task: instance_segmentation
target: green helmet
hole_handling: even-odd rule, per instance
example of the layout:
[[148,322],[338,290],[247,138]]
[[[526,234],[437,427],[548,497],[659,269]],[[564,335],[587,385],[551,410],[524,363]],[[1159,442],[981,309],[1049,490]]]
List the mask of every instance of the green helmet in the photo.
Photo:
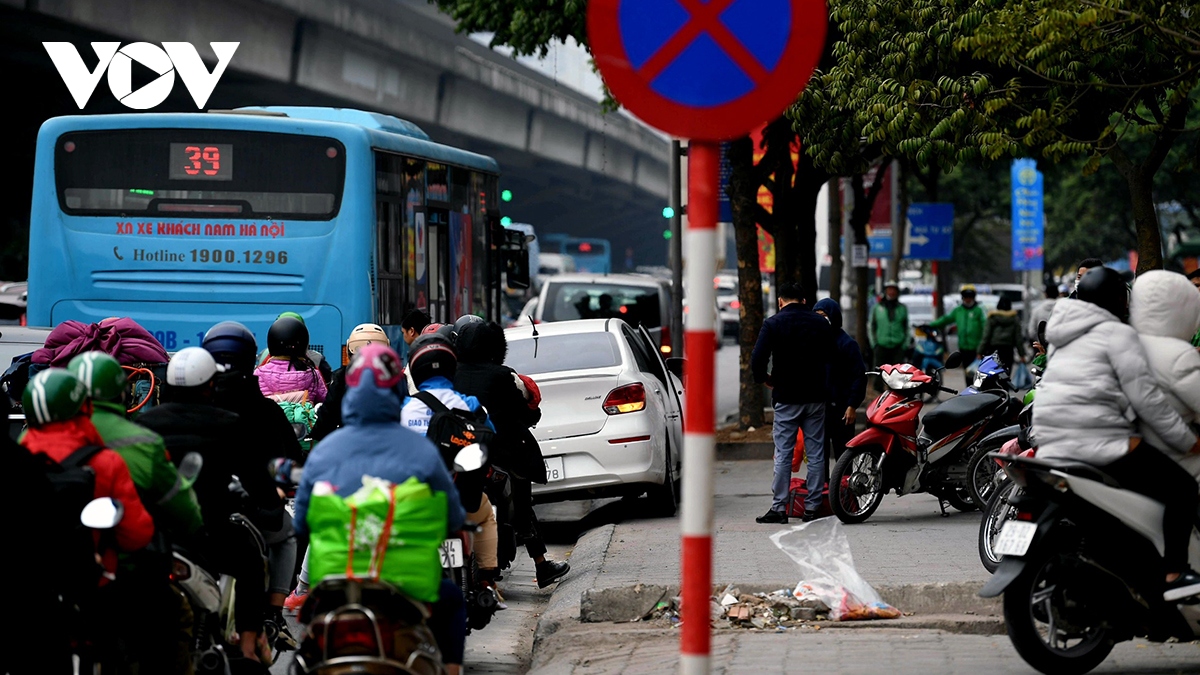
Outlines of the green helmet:
[[305,324],[303,317],[299,313],[292,311],[285,311],[278,315],[276,320],[283,318],[292,318],[298,321],[302,324]]
[[125,372],[116,359],[106,353],[98,351],[91,351],[74,357],[67,366],[68,370],[87,386],[89,397],[99,401],[118,401],[122,398],[127,380]]
[[39,427],[52,422],[68,420],[78,415],[87,398],[87,386],[66,369],[58,368],[50,368],[38,373],[28,382],[22,397],[22,405],[28,422],[34,427]]

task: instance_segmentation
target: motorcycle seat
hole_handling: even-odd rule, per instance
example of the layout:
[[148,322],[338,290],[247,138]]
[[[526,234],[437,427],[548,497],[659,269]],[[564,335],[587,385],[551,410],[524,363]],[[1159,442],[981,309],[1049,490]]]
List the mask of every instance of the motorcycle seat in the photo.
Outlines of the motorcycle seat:
[[923,419],[923,435],[933,439],[939,439],[985,418],[1000,409],[1006,404],[1007,396],[989,392],[981,392],[973,395],[962,395],[951,398],[939,404],[937,408],[926,414]]

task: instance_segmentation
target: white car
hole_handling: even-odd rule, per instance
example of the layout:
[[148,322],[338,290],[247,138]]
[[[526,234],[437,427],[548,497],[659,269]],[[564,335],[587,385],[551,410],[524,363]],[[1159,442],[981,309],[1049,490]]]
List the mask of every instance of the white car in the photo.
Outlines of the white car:
[[716,293],[721,329],[720,337],[737,339],[740,326],[740,301],[738,295],[737,277],[731,278],[723,275],[716,278]]
[[646,329],[634,328],[620,319],[593,319],[556,322],[507,329],[508,350],[506,364],[537,382],[542,396],[542,419],[533,430],[545,459],[549,483],[532,487],[536,502],[545,502],[619,496],[634,497],[648,492],[653,510],[662,515],[674,515],[678,503],[682,441],[683,388],[677,373],[681,371],[682,359],[665,362]]

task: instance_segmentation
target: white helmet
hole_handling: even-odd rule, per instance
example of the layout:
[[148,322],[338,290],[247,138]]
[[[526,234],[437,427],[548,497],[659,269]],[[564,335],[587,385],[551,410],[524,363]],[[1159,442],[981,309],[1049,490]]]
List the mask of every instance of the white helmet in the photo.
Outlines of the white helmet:
[[209,352],[201,347],[188,347],[181,350],[171,357],[167,367],[166,380],[168,384],[178,387],[194,387],[208,383],[216,373],[225,369],[218,366],[213,357]]

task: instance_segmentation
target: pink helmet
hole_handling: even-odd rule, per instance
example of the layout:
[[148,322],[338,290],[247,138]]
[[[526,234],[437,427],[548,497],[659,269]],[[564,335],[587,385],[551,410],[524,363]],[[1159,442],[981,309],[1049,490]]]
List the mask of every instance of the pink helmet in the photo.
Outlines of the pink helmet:
[[375,386],[381,388],[391,388],[397,386],[403,379],[404,374],[403,363],[397,352],[388,346],[382,344],[372,343],[359,348],[355,354],[347,370],[345,380],[348,387],[353,388],[359,386],[362,381],[363,372],[372,371]]

